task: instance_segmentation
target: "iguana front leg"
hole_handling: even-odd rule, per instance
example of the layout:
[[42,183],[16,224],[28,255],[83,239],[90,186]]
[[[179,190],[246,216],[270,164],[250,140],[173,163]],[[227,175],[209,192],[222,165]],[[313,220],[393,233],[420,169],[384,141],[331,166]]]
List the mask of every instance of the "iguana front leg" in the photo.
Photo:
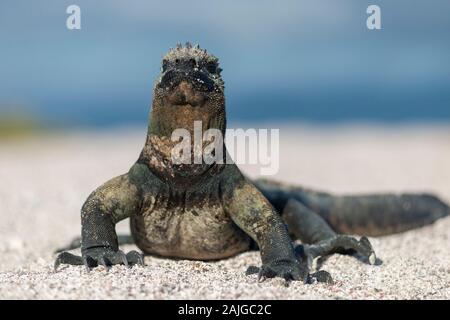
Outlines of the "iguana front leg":
[[285,225],[280,217],[262,194],[249,182],[243,177],[234,183],[228,183],[224,184],[225,191],[223,198],[225,211],[229,214],[232,220],[258,244],[261,253],[262,265],[259,272],[259,279],[270,278],[277,276],[281,277],[287,280],[298,280],[306,282],[308,278],[308,271],[305,265],[301,264],[296,258],[293,246]]
[[94,191],[88,198],[84,204],[81,211],[82,233],[81,248],[82,256],[77,256],[67,252],[63,252],[58,255],[54,264],[55,272],[60,264],[85,265],[88,271],[91,267],[99,265],[107,266],[117,264],[143,264],[143,260],[140,254],[136,251],[132,251],[126,254],[119,249],[117,237],[115,230],[115,224],[120,221],[128,217],[139,209],[140,201],[140,193],[138,188],[131,180],[128,174],[125,174],[112,179]]

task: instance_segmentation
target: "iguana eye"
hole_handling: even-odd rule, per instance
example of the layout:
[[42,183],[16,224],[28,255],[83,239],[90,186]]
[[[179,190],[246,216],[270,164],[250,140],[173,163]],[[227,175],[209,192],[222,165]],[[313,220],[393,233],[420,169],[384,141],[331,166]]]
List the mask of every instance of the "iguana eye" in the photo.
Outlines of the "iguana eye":
[[162,62],[162,70],[164,73],[167,69],[168,62],[165,58]]
[[189,63],[192,68],[196,67],[197,64],[195,59],[191,59],[190,58]]
[[205,67],[206,67],[207,71],[210,73],[216,73],[217,69],[217,65],[215,63],[211,62],[209,63],[207,63]]

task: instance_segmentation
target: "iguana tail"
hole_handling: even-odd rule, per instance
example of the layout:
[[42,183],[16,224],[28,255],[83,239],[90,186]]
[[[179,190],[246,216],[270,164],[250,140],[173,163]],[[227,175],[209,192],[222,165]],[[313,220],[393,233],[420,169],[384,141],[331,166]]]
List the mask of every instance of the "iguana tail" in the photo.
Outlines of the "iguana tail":
[[258,180],[254,183],[279,212],[283,212],[284,207],[290,198],[294,198],[321,216],[337,233],[348,234],[354,234],[370,236],[379,236],[401,232],[431,224],[435,221],[450,214],[450,207],[434,195],[428,194],[386,194],[335,196],[327,193],[314,191],[303,188],[265,180]]

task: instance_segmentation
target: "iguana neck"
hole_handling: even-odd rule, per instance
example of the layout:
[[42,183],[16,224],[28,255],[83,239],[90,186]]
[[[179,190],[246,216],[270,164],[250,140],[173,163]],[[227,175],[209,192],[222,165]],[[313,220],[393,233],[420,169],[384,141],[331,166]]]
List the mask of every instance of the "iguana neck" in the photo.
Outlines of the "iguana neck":
[[153,103],[152,109],[150,116],[147,135],[150,136],[166,137],[170,139],[173,133],[177,129],[187,129],[193,136],[194,124],[195,121],[201,121],[203,132],[212,128],[220,130],[224,135],[226,127],[225,109],[223,108],[216,110],[209,110],[206,108],[201,107],[183,106],[176,105],[176,106],[169,105],[159,106],[159,104]]
[[224,108],[217,109],[212,111],[205,107],[195,107],[188,105],[183,106],[161,105],[160,101],[154,102],[151,110],[146,141],[139,159],[139,163],[145,163],[153,172],[163,180],[173,183],[183,184],[185,183],[190,184],[216,174],[222,170],[223,164],[205,164],[207,163],[175,164],[172,161],[172,150],[180,141],[175,139],[172,142],[172,135],[176,129],[184,129],[189,132],[191,139],[191,145],[192,159],[194,159],[195,153],[203,153],[203,149],[209,142],[202,143],[202,149],[200,150],[194,146],[194,122],[201,121],[202,130],[201,137],[207,129],[217,129],[221,131],[223,138],[225,133],[226,121]]

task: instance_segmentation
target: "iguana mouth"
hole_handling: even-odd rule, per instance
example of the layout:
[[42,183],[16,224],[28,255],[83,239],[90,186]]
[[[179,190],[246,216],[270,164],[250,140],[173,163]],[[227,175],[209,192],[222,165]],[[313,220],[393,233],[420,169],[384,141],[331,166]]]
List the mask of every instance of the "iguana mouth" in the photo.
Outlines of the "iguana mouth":
[[191,83],[183,80],[178,85],[168,92],[166,98],[168,102],[172,105],[181,106],[190,106],[194,107],[203,105],[207,97],[206,97],[205,93],[197,91]]

